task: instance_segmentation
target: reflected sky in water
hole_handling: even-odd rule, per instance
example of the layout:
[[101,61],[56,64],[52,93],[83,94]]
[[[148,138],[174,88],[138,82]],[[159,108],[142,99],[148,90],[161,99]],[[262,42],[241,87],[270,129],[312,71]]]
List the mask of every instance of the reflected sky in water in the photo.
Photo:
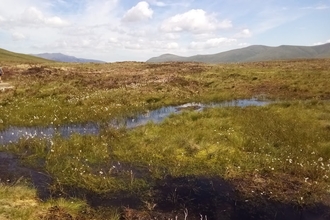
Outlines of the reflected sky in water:
[[[133,128],[147,124],[148,122],[159,123],[172,114],[176,114],[180,113],[184,109],[188,108],[193,109],[196,111],[201,111],[206,108],[219,107],[231,107],[236,106],[240,107],[253,106],[261,106],[265,105],[269,103],[268,101],[259,101],[255,99],[246,99],[240,100],[229,101],[218,103],[205,104],[197,103],[189,103],[177,106],[169,106],[150,111],[146,113],[138,115],[134,117],[129,117],[122,119],[118,120],[114,120],[109,123],[109,126],[116,127],[116,128],[120,127]],[[65,125],[57,127],[53,126],[43,127],[10,127],[4,131],[0,132],[0,145],[6,145],[12,143],[17,143],[22,137],[27,139],[32,138],[52,139],[56,135],[66,138],[73,134],[88,135],[98,135],[100,131],[100,125],[96,123],[86,123],[82,124],[75,124]]]

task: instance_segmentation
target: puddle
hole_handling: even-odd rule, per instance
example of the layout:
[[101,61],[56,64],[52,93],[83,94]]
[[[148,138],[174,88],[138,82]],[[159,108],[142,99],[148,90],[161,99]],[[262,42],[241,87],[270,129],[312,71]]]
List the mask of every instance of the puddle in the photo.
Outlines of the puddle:
[[38,195],[42,200],[49,197],[48,187],[52,180],[51,177],[44,173],[34,169],[23,166],[20,162],[20,159],[12,154],[4,152],[0,152],[0,180],[9,184],[13,185],[22,178],[26,178],[30,179],[33,185],[37,190]]
[[4,131],[0,132],[0,145],[4,145],[13,143],[17,143],[21,138],[29,139],[30,138],[36,138],[51,139],[57,134],[65,138],[69,137],[70,135],[75,133],[84,135],[88,135],[90,134],[95,135],[99,134],[100,129],[98,124],[94,123],[88,123],[84,124],[76,124],[68,125],[57,127],[50,127],[52,126],[46,127],[11,127]]
[[[179,219],[186,219],[189,209],[189,219],[242,219],[246,220],[255,219],[295,220],[308,219],[328,219],[330,211],[329,207],[322,204],[316,204],[310,207],[300,208],[293,204],[281,203],[264,197],[260,204],[254,203],[248,203],[248,200],[240,200],[241,196],[232,184],[221,178],[217,177],[172,177],[168,176],[155,184],[154,189],[157,207],[157,211],[149,211],[148,215],[154,219]],[[41,200],[46,200],[54,194],[48,188],[52,183],[52,178],[46,174],[35,169],[26,167],[20,163],[20,158],[9,153],[4,152],[0,152],[0,180],[12,185],[23,177],[29,178],[37,190],[38,196]],[[162,121],[171,114],[179,113],[186,109],[198,111],[202,111],[206,108],[213,107],[223,107],[238,106],[242,107],[251,106],[263,106],[270,102],[251,100],[242,100],[211,104],[190,103],[182,105],[165,107],[140,115],[109,123],[112,126],[125,126],[129,128],[133,128],[147,123],[150,121],[157,123]],[[0,144],[13,143],[17,141],[21,138],[27,138],[36,137],[50,139],[57,135],[68,137],[73,133],[84,134],[98,134],[100,130],[100,126],[96,123],[85,123],[58,127],[26,128],[12,127],[0,133]],[[131,207],[124,209],[124,215],[138,217],[147,212],[145,211],[134,210],[134,204],[138,204],[137,208],[143,205],[142,201],[137,197],[130,193],[130,196],[121,194],[115,195],[100,195],[77,188],[70,188],[65,192],[67,196],[74,196],[81,195],[93,207],[114,207]],[[176,212],[172,212],[179,207],[185,207],[184,211]],[[120,169],[128,169],[124,165],[117,164]]]
[[[270,103],[267,101],[260,101],[256,99],[245,99],[241,100],[238,100],[207,104],[195,103],[189,103],[181,105],[175,106],[170,106],[164,107],[154,110],[148,112],[134,117],[129,117],[122,119],[114,120],[109,123],[109,126],[118,127],[134,128],[143,125],[147,124],[148,122],[159,123],[161,122],[170,115],[179,113],[186,109],[198,111],[202,111],[206,108],[221,107],[231,107],[236,106],[240,107],[253,106],[262,106]],[[99,134],[100,129],[100,125],[96,123],[86,123],[84,124],[73,124],[56,127],[55,126],[41,127],[11,127],[4,131],[0,132],[0,145],[5,145],[13,143],[17,143],[21,138],[37,138],[52,139],[55,135],[59,135],[66,138],[73,134],[90,135],[95,135]]]
[[202,111],[206,108],[223,107],[232,107],[236,106],[238,107],[257,106],[261,106],[269,104],[269,101],[261,101],[254,99],[245,99],[241,100],[238,100],[207,104],[197,103],[189,103],[181,105],[175,106],[169,106],[158,109],[133,117],[126,118],[123,122],[119,123],[119,126],[123,125],[128,128],[133,128],[138,126],[147,124],[149,122],[159,123],[161,122],[170,115],[182,112],[184,110],[189,110]]

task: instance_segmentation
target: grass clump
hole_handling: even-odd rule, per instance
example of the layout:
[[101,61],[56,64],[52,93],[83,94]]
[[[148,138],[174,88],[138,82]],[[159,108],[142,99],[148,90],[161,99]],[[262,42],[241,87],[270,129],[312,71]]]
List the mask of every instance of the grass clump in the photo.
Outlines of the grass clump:
[[[241,64],[209,65],[193,63],[157,64],[135,63],[95,64],[44,64],[37,66],[6,64],[6,79],[15,86],[15,90],[0,93],[1,120],[0,129],[5,129],[11,126],[59,127],[61,125],[93,122],[100,125],[100,132],[95,135],[72,135],[68,137],[56,136],[50,140],[32,138],[14,143],[3,149],[10,151],[19,156],[24,165],[36,168],[52,177],[54,181],[50,187],[52,191],[68,195],[72,192],[83,196],[92,194],[99,198],[115,198],[136,199],[138,204],[150,204],[150,209],[158,198],[177,198],[175,192],[170,192],[175,196],[161,195],[156,189],[169,183],[169,179],[184,182],[193,179],[196,183],[186,195],[190,195],[198,191],[199,184],[221,179],[233,185],[233,190],[238,191],[242,201],[270,201],[301,206],[326,202],[325,198],[329,196],[330,148],[330,114],[328,77],[330,73],[328,60],[269,62]],[[253,97],[277,100],[268,106],[211,108],[200,111],[188,109],[180,114],[173,114],[159,124],[149,123],[134,129],[116,128],[109,127],[109,122],[163,106],[194,102],[208,103],[218,101]],[[55,214],[63,209],[51,209]],[[186,200],[192,199],[185,195]]]
[[54,144],[45,159],[45,168],[51,175],[56,177],[58,184],[63,185],[76,187],[102,194],[103,193],[126,191],[137,192],[139,189],[147,186],[144,180],[134,178],[133,171],[129,169],[121,170],[120,171],[114,166],[118,163],[113,158],[110,146],[99,137],[87,136],[85,137],[77,135],[67,140],[63,140],[59,139],[54,141]]
[[4,219],[13,220],[24,220],[45,219],[49,219],[48,217],[56,210],[58,216],[66,217],[70,217],[70,219],[74,219],[86,206],[85,202],[78,200],[71,200],[57,199],[51,200],[44,202],[39,201],[37,195],[36,190],[30,187],[24,183],[15,184],[10,186],[2,183],[0,183],[0,218],[6,220]]
[[[74,135],[67,139],[57,137],[50,142],[35,142],[31,141],[15,144],[10,147],[26,161],[30,163],[34,161],[44,170],[55,179],[54,190],[62,190],[63,187],[76,188],[99,194],[108,195],[120,193],[145,198],[150,194],[157,181],[166,179],[169,175],[175,178],[192,176],[219,177],[233,183],[246,197],[267,196],[281,202],[295,202],[301,204],[309,204],[323,200],[324,196],[328,194],[328,188],[330,172],[330,153],[328,149],[330,141],[330,130],[323,125],[329,119],[323,115],[329,108],[329,102],[320,102],[313,104],[309,102],[293,102],[289,105],[275,104],[263,107],[244,107],[210,108],[200,112],[187,110],[180,114],[172,115],[160,124],[150,123],[132,130],[104,128],[99,135]],[[277,183],[279,179],[283,181],[282,185]]]
[[[329,130],[322,128],[316,118],[312,118],[304,104],[298,104],[288,108],[283,108],[277,105],[266,107],[231,108],[221,109],[210,109],[204,112],[186,112],[182,114],[173,116],[160,125],[149,124],[145,126],[128,132],[126,137],[114,144],[115,148],[114,153],[123,161],[146,167],[155,178],[163,178],[167,175],[176,176],[216,176],[223,177],[228,180],[237,181],[258,176],[266,181],[275,183],[267,190],[282,201],[299,200],[303,197],[309,202],[313,202],[321,197],[327,190],[330,162],[330,155],[326,149],[330,140]],[[293,183],[297,181],[302,184],[301,188],[291,192],[289,197],[280,189],[276,189],[275,182],[279,176],[285,176],[286,181]],[[254,187],[254,185],[246,186],[244,192]],[[312,196],[305,198],[305,193]],[[310,193],[304,192],[308,188]]]
[[259,97],[265,97],[273,99],[299,100],[314,99],[319,100],[328,99],[330,92],[325,79],[329,78],[329,65],[327,60],[311,60],[307,61],[301,61],[269,62],[240,64],[210,65],[193,63],[157,64],[135,63],[93,64],[85,64],[41,63],[33,66],[26,64],[15,64],[9,63],[4,65],[4,80],[15,86],[14,90],[1,93],[0,100],[2,114],[0,128],[11,126],[35,126],[60,125],[73,123],[98,122],[108,121],[117,117],[125,116],[166,105],[173,105],[188,102],[212,102],[244,98]]

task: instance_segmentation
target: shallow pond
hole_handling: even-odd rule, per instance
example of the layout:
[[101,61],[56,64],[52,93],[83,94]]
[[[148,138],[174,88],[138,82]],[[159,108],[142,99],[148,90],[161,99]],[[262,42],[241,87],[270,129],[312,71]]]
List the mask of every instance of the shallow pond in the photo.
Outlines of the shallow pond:
[[[224,102],[207,104],[195,103],[189,103],[181,105],[175,106],[169,106],[150,111],[146,113],[142,114],[132,117],[128,117],[123,119],[113,120],[109,122],[109,126],[118,127],[135,128],[135,127],[147,124],[148,122],[159,123],[161,122],[170,115],[179,113],[186,109],[198,111],[202,111],[206,108],[219,107],[232,107],[261,106],[265,105],[269,103],[269,101],[260,101],[256,99],[243,99],[241,100],[228,101]],[[59,135],[63,137],[68,137],[72,134],[91,135],[95,135],[99,134],[100,129],[100,125],[96,123],[92,123],[76,124],[72,124],[55,127],[56,126],[38,127],[11,127],[4,131],[0,132],[0,145],[4,145],[18,142],[22,138],[39,138],[52,139],[55,135]]]

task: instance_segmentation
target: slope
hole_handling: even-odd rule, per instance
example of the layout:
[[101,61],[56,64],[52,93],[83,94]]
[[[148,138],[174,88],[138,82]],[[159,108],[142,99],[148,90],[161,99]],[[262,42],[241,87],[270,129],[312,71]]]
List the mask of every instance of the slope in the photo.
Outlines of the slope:
[[245,62],[264,61],[279,60],[302,59],[329,58],[330,58],[330,43],[327,44],[320,45],[314,46],[294,46],[284,45],[276,47],[272,47],[260,45],[255,45],[239,49],[232,50],[220,53],[207,55],[197,55],[189,57],[182,57],[174,55],[167,54],[152,58],[145,62],[171,62],[180,61],[193,62],[216,63],[222,63]]
[[28,63],[30,62],[35,63],[52,62],[54,62],[46,59],[45,59],[29,55],[18,53],[13,52],[5,50],[0,48],[0,62],[19,62]]
[[106,62],[98,60],[90,59],[78,58],[73,56],[69,56],[61,53],[43,53],[41,54],[31,54],[34,56],[43,58],[60,62],[65,62],[82,63],[104,63]]

